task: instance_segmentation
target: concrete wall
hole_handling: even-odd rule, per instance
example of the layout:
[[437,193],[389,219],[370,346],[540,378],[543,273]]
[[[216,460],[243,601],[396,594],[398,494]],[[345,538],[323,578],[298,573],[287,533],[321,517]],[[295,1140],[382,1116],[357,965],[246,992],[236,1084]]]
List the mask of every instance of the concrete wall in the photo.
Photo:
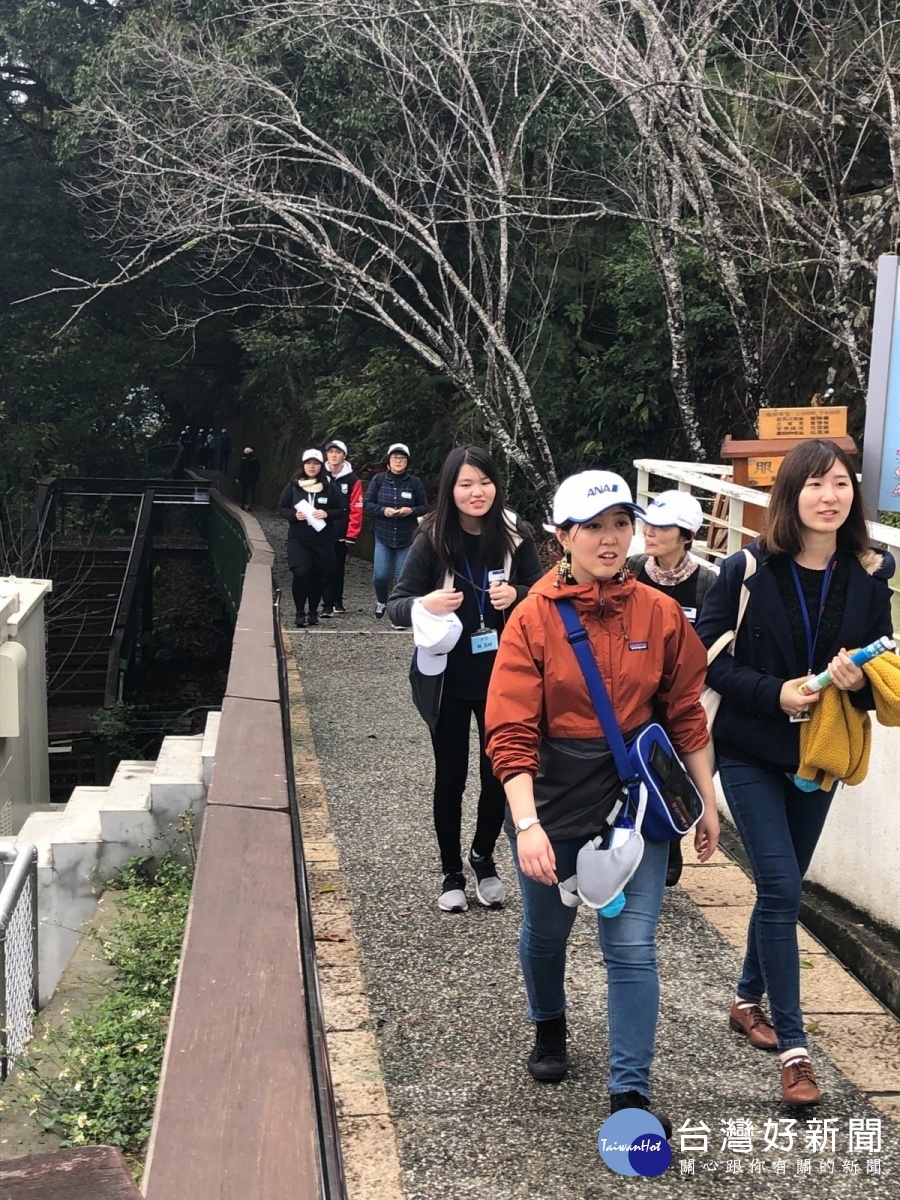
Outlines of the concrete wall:
[[49,581],[2,578],[0,582],[0,836],[8,836],[17,831],[35,806],[49,804],[49,777],[44,599],[52,586]]
[[[900,934],[900,821],[898,817],[898,772],[900,768],[900,729],[883,727],[877,724],[872,713],[872,754],[867,779],[856,788],[839,785],[821,838],[806,878],[870,915],[883,925]],[[716,782],[720,812],[731,821],[717,775]]]
[[877,724],[873,715],[873,747],[868,777],[862,784],[851,788],[839,784],[822,838],[816,852],[808,878],[868,913],[881,923],[900,933],[900,786],[897,781],[900,770],[900,729],[888,729]]

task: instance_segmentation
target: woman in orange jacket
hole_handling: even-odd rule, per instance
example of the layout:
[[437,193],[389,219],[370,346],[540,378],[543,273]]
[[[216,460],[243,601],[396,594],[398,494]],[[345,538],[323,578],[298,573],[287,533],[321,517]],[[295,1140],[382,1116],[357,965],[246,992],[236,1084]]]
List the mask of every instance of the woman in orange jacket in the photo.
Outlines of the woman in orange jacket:
[[[508,806],[506,826],[518,872],[524,910],[519,945],[530,1019],[536,1024],[536,1040],[527,1067],[537,1082],[560,1080],[567,1072],[564,974],[567,942],[577,910],[564,904],[557,883],[575,874],[577,853],[589,839],[602,834],[623,790],[609,747],[556,606],[558,599],[570,599],[585,630],[626,742],[654,718],[662,722],[704,801],[704,811],[694,835],[699,859],[705,862],[716,850],[719,829],[712,779],[705,749],[709,738],[699,697],[706,670],[706,654],[675,599],[637,583],[625,565],[638,509],[623,478],[610,472],[588,471],[565,480],[553,499],[553,520],[564,555],[559,567],[542,578],[512,615],[498,653],[489,689],[486,715],[487,747],[495,773],[504,785]],[[646,841],[643,859],[625,889],[626,905],[619,916],[598,918],[599,940],[607,970],[611,1112],[628,1107],[650,1108],[650,1080],[659,1002],[655,939],[667,868],[668,843]]]

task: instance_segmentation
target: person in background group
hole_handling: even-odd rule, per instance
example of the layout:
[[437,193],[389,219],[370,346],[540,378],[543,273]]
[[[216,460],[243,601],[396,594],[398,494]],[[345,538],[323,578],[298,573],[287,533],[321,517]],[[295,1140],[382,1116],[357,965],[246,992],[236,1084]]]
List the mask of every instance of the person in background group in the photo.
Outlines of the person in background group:
[[345,567],[348,547],[354,544],[361,530],[363,515],[363,494],[362,483],[347,458],[347,446],[343,441],[334,438],[325,445],[326,468],[343,506],[343,512],[335,521],[335,547],[336,569],[324,585],[322,618],[345,614],[344,597]]
[[[721,784],[752,868],[757,894],[749,925],[745,958],[729,1018],[732,1029],[745,1035],[753,1047],[780,1053],[782,1101],[795,1108],[819,1103],[821,1096],[807,1049],[808,1040],[800,1005],[800,969],[797,935],[802,883],[826,819],[835,789],[807,791],[796,775],[800,758],[800,725],[819,696],[801,694],[799,684],[828,667],[833,686],[847,693],[851,704],[862,710],[875,707],[870,683],[845,652],[891,634],[891,593],[885,582],[894,574],[893,558],[870,549],[861,492],[851,460],[832,442],[816,439],[793,448],[781,463],[759,538],[726,560],[709,594],[696,630],[707,647],[736,627],[742,588],[749,596],[732,654],[721,652],[709,666],[708,682],[722,697],[713,728]],[[769,999],[771,1023],[761,1008],[764,993]],[[757,561],[754,573],[747,575],[747,553]]]
[[216,443],[217,467],[218,472],[223,475],[227,475],[232,448],[232,440],[226,429],[222,429]]
[[343,507],[336,488],[325,470],[324,455],[315,448],[304,451],[301,464],[290,483],[284,489],[278,503],[278,513],[289,522],[287,541],[288,565],[292,573],[292,593],[296,611],[295,619],[297,628],[319,625],[317,610],[323,587],[335,568],[335,539],[336,523],[342,515]]
[[195,441],[195,435],[191,425],[186,425],[178,439],[178,443],[182,448],[182,453],[181,466],[184,470],[191,468],[194,453]]
[[513,511],[505,509],[496,467],[488,452],[470,445],[452,450],[443,465],[435,511],[424,520],[388,604],[389,620],[398,627],[410,626],[415,604],[436,615],[455,613],[463,625],[459,640],[447,656],[443,673],[434,677],[430,710],[422,713],[430,726],[435,766],[433,810],[443,876],[438,905],[444,911],[459,912],[467,910],[461,846],[462,801],[467,779],[471,717],[474,713],[479,735],[481,785],[476,829],[466,860],[474,875],[477,899],[487,908],[501,907],[505,893],[492,854],[502,827],[505,806],[503,788],[494,775],[484,748],[484,711],[489,680],[499,640],[511,611],[543,572],[531,532]]
[[384,618],[392,580],[399,580],[420,517],[428,512],[427,498],[421,481],[408,471],[410,454],[408,446],[402,443],[393,443],[388,450],[388,470],[375,475],[368,486],[364,503],[365,511],[372,517],[375,542],[373,582],[376,595],[375,619]]
[[207,433],[206,441],[205,468],[212,469],[215,462],[215,457],[216,437],[211,427]]
[[207,432],[205,428],[200,428],[198,432],[196,446],[196,456],[197,466],[201,469],[205,469],[207,465]]
[[[645,552],[628,558],[628,567],[640,582],[655,588],[670,596],[680,604],[689,623],[695,626],[706,595],[718,575],[713,567],[690,554],[694,536],[698,533],[703,522],[703,512],[698,501],[688,493],[672,490],[662,493],[650,504],[642,518]],[[672,887],[678,883],[683,869],[683,860],[680,840],[669,842],[669,861],[665,886]]]
[[250,447],[246,447],[238,467],[236,482],[241,486],[241,506],[244,511],[250,512],[256,497],[256,491],[261,471],[261,464]]
[[[704,810],[694,835],[699,861],[706,861],[716,850],[719,827],[713,783],[707,756],[708,733],[700,696],[707,656],[680,608],[671,598],[638,584],[625,566],[638,509],[625,480],[609,471],[590,470],[564,480],[553,498],[552,517],[564,556],[558,567],[544,576],[512,615],[501,643],[489,687],[486,713],[487,747],[495,773],[504,784],[509,810],[507,826],[524,904],[519,948],[530,1016],[537,1033],[527,1068],[537,1082],[555,1082],[568,1074],[565,969],[567,941],[578,910],[565,904],[557,884],[575,875],[578,852],[588,840],[603,834],[622,794],[622,781],[556,604],[564,598],[572,604],[585,631],[626,741],[655,718],[663,724],[703,800]],[[659,1007],[659,984],[655,940],[665,881],[668,843],[644,840],[643,857],[624,889],[625,906],[617,916],[596,916],[608,987],[609,1089],[611,1110],[650,1107],[650,1077]]]

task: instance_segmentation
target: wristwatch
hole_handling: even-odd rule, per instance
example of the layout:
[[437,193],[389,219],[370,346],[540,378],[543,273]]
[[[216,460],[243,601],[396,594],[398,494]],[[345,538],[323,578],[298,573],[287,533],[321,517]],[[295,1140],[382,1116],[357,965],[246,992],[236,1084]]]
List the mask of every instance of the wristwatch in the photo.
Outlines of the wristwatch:
[[530,817],[525,817],[516,822],[515,827],[516,833],[518,834],[523,832],[535,825],[541,823],[540,818],[536,816],[528,816]]

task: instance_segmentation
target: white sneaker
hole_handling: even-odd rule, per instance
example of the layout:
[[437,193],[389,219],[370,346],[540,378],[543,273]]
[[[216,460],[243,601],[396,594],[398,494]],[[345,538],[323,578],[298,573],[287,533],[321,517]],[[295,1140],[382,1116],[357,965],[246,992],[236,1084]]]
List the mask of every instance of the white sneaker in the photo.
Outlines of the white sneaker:
[[462,872],[450,872],[443,877],[441,893],[438,898],[438,907],[445,912],[464,912],[468,910],[468,905],[465,893],[465,877]]
[[374,614],[375,619],[381,620],[384,617],[386,609],[386,604],[378,602],[375,607]]

